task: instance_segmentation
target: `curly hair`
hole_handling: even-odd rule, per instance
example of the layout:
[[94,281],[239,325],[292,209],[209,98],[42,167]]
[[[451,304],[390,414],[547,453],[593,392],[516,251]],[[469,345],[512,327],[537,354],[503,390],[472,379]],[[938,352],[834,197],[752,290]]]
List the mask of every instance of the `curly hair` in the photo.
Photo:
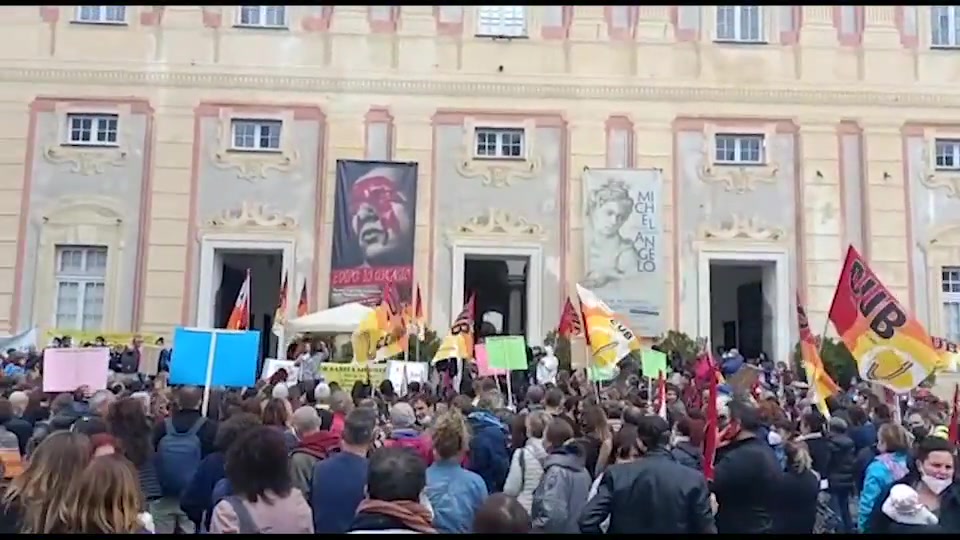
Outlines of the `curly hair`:
[[133,398],[121,398],[109,406],[106,420],[108,432],[116,438],[125,457],[138,467],[142,466],[149,458],[151,454],[151,436],[152,430],[141,402]]
[[241,433],[227,451],[225,458],[225,473],[231,484],[235,493],[254,503],[261,499],[269,503],[267,491],[283,499],[292,491],[292,481],[289,468],[289,458],[283,435],[276,427],[266,426],[258,426]]
[[623,180],[617,179],[609,179],[601,186],[590,193],[587,210],[587,215],[592,215],[593,211],[608,203],[615,203],[617,206],[618,214],[621,215],[630,213],[634,205],[634,201],[626,184]]
[[452,408],[438,418],[433,425],[432,438],[434,450],[441,460],[451,459],[458,456],[469,448],[469,429],[466,419],[458,409]]

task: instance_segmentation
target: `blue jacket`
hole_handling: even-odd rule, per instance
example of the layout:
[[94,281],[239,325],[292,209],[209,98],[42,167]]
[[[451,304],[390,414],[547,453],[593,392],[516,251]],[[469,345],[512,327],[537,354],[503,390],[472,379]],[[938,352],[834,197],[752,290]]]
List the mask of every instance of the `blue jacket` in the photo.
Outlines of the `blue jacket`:
[[862,425],[854,427],[849,431],[849,437],[853,440],[855,447],[855,451],[858,452],[862,449],[871,446],[877,442],[877,428],[873,423],[869,422]]
[[214,452],[202,460],[193,478],[180,498],[180,507],[190,520],[197,524],[203,524],[204,528],[208,529],[212,510],[218,500],[214,498],[214,489],[218,482],[225,477],[225,455],[221,452]]
[[450,461],[436,461],[426,470],[426,493],[434,513],[434,525],[439,533],[466,534],[472,531],[474,515],[488,495],[486,484],[479,475],[461,467],[458,460]]
[[469,414],[467,418],[472,430],[473,436],[470,442],[468,462],[468,468],[479,475],[483,480],[490,494],[502,492],[509,469],[511,457],[509,447],[509,433],[506,427],[498,418],[488,411],[478,410]]
[[860,531],[864,532],[873,510],[880,496],[893,484],[907,474],[908,455],[904,452],[899,453],[885,453],[876,457],[867,468],[864,482],[859,501],[858,514],[858,524]]
[[744,365],[744,359],[742,355],[737,354],[727,358],[723,358],[720,366],[721,372],[724,377],[729,377],[738,371]]

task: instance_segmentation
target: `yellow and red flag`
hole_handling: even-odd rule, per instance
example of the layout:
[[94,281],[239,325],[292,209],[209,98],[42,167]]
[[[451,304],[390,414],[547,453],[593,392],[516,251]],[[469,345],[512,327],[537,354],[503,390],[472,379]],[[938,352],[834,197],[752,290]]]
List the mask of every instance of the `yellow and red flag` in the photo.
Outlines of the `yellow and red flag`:
[[307,315],[309,307],[307,285],[306,281],[304,281],[300,294],[297,309],[297,316],[300,317]]
[[849,246],[830,310],[829,316],[842,340],[856,361],[861,379],[876,383],[898,393],[907,392],[918,386],[943,364],[942,356],[932,345],[931,337],[919,322],[907,312],[880,281],[854,247]]
[[642,347],[641,343],[635,333],[598,297],[594,293],[578,284],[577,293],[580,301],[587,343],[591,352],[592,360],[591,364],[598,367],[607,367],[615,365],[622,359],[632,352],[639,352]]
[[287,276],[285,275],[280,289],[278,302],[273,321],[272,332],[275,335],[280,336],[282,332],[282,329],[286,321],[287,291],[288,282],[287,281]]
[[228,330],[249,330],[250,306],[250,271],[248,268],[245,279],[240,289],[226,326]]
[[800,337],[800,349],[802,363],[816,404],[823,416],[829,419],[830,415],[825,401],[827,397],[840,392],[840,388],[830,376],[826,370],[819,353],[819,340],[815,338],[810,329],[806,312],[798,293],[797,296],[797,312]]
[[475,295],[472,294],[451,326],[449,334],[444,337],[432,361],[434,363],[447,359],[453,359],[470,360],[474,358],[474,336],[475,314]]
[[426,318],[423,307],[423,303],[419,284],[417,284],[414,291],[414,298],[412,304],[407,306],[408,318],[415,330],[419,340],[423,341],[425,339],[426,323]]
[[565,302],[561,315],[560,322],[558,328],[558,335],[568,339],[582,337],[584,334],[580,315],[574,307],[569,297],[568,297]]
[[354,332],[352,338],[352,343],[354,351],[354,361],[360,363],[371,361],[381,361],[401,355],[407,350],[408,340],[402,307],[395,286],[391,283],[384,288],[380,304],[365,318]]

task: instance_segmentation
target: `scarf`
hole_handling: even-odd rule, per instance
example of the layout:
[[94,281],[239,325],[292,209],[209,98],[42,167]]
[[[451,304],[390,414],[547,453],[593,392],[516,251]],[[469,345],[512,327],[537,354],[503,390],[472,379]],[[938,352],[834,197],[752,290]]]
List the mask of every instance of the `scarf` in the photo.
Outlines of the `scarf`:
[[390,502],[370,499],[365,499],[359,505],[357,513],[369,513],[382,515],[401,521],[405,527],[420,533],[437,533],[432,524],[432,515],[426,508],[417,502],[411,501],[394,501]]

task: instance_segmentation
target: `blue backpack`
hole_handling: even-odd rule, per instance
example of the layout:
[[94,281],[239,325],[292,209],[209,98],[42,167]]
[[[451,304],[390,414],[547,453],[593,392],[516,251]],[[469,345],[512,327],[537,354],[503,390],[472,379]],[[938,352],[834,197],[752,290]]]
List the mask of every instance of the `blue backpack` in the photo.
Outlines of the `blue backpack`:
[[172,420],[168,418],[165,422],[165,433],[159,442],[158,449],[159,480],[165,495],[179,497],[183,491],[187,488],[200,465],[202,457],[202,448],[198,433],[207,419],[202,417],[195,421],[188,431],[181,433],[175,430]]

